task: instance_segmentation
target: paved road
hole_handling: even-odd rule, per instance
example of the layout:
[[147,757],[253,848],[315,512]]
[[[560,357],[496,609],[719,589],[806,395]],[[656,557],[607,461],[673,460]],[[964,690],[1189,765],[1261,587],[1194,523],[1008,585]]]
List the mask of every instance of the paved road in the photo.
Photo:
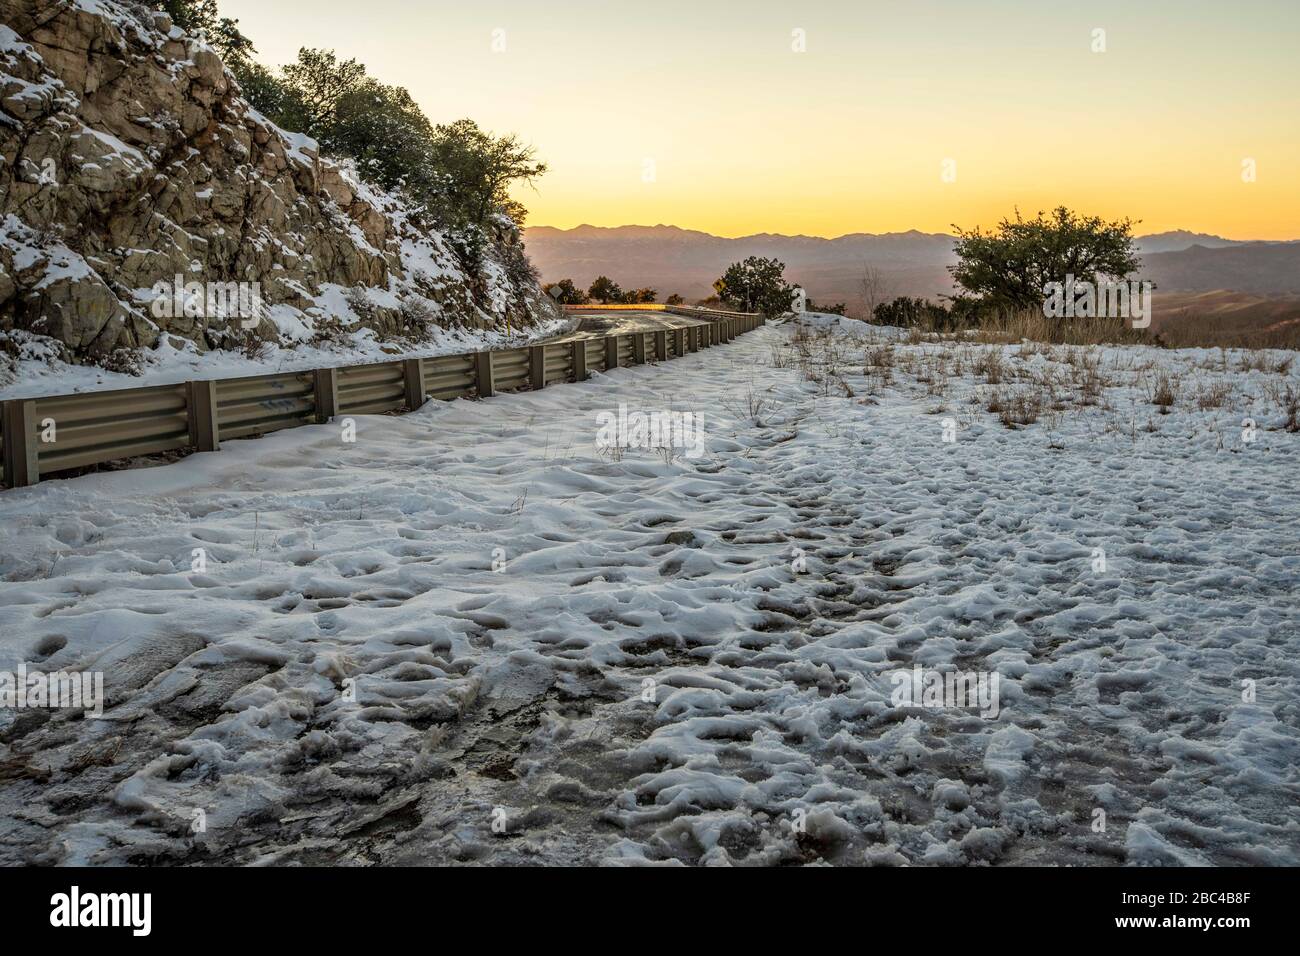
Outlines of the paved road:
[[698,319],[660,311],[618,310],[595,310],[589,313],[572,313],[581,320],[577,330],[553,340],[559,342],[582,338],[602,337],[607,335],[667,329],[685,328],[706,323]]

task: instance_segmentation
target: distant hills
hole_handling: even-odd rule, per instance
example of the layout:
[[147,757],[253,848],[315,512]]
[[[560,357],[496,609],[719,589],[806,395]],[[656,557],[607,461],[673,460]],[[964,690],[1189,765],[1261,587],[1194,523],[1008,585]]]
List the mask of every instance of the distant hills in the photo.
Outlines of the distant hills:
[[[607,227],[580,226],[568,231],[540,225],[526,229],[527,251],[547,282],[570,277],[583,288],[599,275],[608,275],[625,287],[653,287],[664,296],[675,292],[693,300],[709,295],[712,283],[730,263],[750,255],[774,257],[786,263],[787,278],[804,286],[814,299],[861,305],[861,276],[867,263],[880,272],[887,295],[920,295],[932,297],[953,292],[947,267],[953,263],[952,235],[914,231],[881,234],[855,233],[832,239],[772,234],[727,238],[668,225]],[[1235,241],[1208,234],[1174,231],[1138,237],[1144,264],[1142,277],[1154,281],[1161,292],[1199,292],[1230,290],[1258,295],[1300,295],[1300,242]]]

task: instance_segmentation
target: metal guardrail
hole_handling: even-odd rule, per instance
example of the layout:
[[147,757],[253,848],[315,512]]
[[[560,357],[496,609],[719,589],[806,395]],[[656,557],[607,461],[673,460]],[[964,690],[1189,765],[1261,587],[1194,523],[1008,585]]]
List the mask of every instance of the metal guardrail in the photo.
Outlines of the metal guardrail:
[[0,477],[9,488],[31,485],[48,475],[98,464],[183,450],[216,451],[222,441],[254,437],[351,414],[375,414],[420,408],[426,401],[477,397],[586,379],[593,372],[679,357],[719,344],[762,325],[762,316],[671,306],[657,310],[707,320],[702,324],[684,328],[593,337],[507,350],[478,352],[237,378],[3,401],[0,407]]

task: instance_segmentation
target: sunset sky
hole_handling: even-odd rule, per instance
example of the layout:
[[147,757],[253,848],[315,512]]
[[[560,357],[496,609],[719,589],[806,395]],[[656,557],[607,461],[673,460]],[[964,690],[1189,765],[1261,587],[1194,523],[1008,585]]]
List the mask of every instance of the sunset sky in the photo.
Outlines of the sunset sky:
[[[268,66],[292,60],[300,46],[326,47],[363,61],[381,81],[407,87],[435,123],[468,116],[495,132],[514,132],[534,145],[551,172],[518,196],[531,210],[530,223],[559,226],[667,223],[729,236],[771,231],[825,236],[990,224],[1017,205],[1027,212],[1064,203],[1085,212],[1141,219],[1140,233],[1182,228],[1239,238],[1300,239],[1300,3],[1295,0],[1090,0],[805,0],[600,0],[409,2],[394,0],[220,0],[223,14],[237,18]],[[1097,28],[1104,29],[1106,52],[1091,52]],[[1244,160],[1254,160],[1256,182],[1243,182]],[[944,182],[945,159],[955,162],[956,181]],[[793,51],[801,29],[807,52]]]

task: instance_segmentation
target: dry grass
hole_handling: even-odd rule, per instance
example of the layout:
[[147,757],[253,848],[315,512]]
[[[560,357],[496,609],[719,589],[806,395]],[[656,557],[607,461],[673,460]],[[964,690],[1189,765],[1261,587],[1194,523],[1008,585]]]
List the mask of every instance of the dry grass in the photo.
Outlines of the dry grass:
[[1009,391],[995,390],[990,393],[986,407],[989,412],[997,414],[1003,425],[1009,428],[1022,427],[1037,422],[1050,395],[1040,386],[1023,386]]
[[1288,383],[1281,402],[1283,410],[1287,415],[1284,427],[1287,432],[1294,433],[1300,430],[1300,394]]
[[1005,368],[1001,349],[995,347],[982,350],[974,362],[973,367],[975,374],[983,376],[987,384],[994,385],[1000,384],[1004,380]]
[[1094,352],[1077,352],[1071,349],[1068,354],[1067,363],[1071,370],[1072,383],[1078,391],[1080,406],[1091,406],[1100,404],[1104,396],[1104,391],[1111,383],[1101,372],[1101,356]]
[[1199,384],[1193,397],[1198,409],[1203,411],[1221,407],[1226,403],[1233,393],[1233,388],[1230,383],[1222,381]]
[[1143,344],[1167,348],[1222,348],[1300,350],[1300,319],[1281,321],[1260,317],[1246,319],[1225,315],[1190,316],[1184,313],[1153,328],[1132,329],[1126,320],[1107,318],[1048,318],[1040,310],[1032,309],[1003,313],[983,319],[980,324],[944,325],[931,320],[909,330],[908,343],[915,344],[934,337],[978,338],[985,341],[1012,344],[1026,341],[1058,345]]
[[1150,390],[1151,402],[1160,408],[1161,414],[1169,414],[1169,410],[1177,401],[1179,390],[1178,381],[1162,370],[1158,373],[1154,384]]
[[1287,321],[1279,322],[1272,318],[1244,319],[1221,315],[1181,315],[1160,324],[1160,328],[1149,337],[1152,344],[1173,348],[1208,347],[1228,348],[1300,350],[1300,321]]

